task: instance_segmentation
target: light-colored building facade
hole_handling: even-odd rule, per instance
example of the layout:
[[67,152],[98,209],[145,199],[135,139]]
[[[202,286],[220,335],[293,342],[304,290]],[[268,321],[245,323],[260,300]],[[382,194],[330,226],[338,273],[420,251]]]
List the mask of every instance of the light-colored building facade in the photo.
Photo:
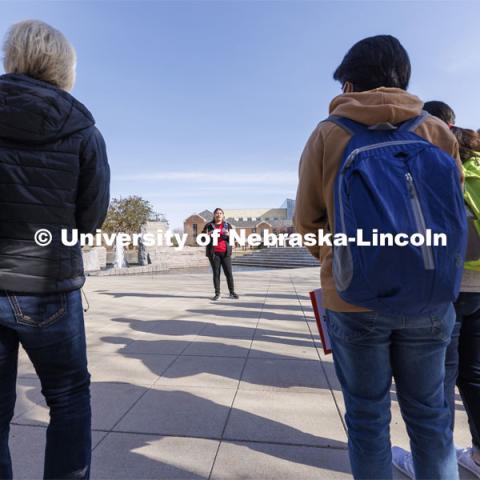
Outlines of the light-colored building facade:
[[[264,230],[270,233],[289,233],[293,232],[293,214],[295,201],[291,199],[286,199],[280,208],[260,208],[238,209],[224,209],[225,217],[227,222],[237,229],[244,229],[247,236],[253,233],[263,233]],[[188,236],[188,245],[196,246],[196,236],[201,233],[205,225],[213,219],[213,211],[206,210],[190,215],[184,222],[184,231]]]

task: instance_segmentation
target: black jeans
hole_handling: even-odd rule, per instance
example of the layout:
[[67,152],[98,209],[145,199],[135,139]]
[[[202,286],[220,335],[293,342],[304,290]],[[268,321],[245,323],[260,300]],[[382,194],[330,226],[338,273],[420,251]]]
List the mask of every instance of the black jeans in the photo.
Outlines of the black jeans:
[[80,289],[67,293],[32,295],[8,293],[0,294],[0,479],[11,479],[13,474],[8,442],[10,422],[14,413],[18,350],[20,342],[30,358],[41,381],[42,391],[50,410],[50,421],[46,434],[46,444],[44,474],[44,479],[89,479],[91,452],[90,376],[87,367],[84,321]]
[[465,292],[460,294],[455,304],[456,314],[456,322],[446,356],[446,376],[445,380],[446,398],[450,408],[452,417],[452,430],[454,425],[455,401],[455,382],[460,392],[467,415],[473,444],[480,449],[480,293]]
[[214,256],[209,257],[211,265],[213,272],[213,279],[215,292],[216,296],[220,294],[220,280],[221,268],[223,268],[224,273],[226,277],[229,291],[231,294],[234,293],[234,283],[233,278],[231,261],[231,257],[222,252],[223,253],[214,253]]

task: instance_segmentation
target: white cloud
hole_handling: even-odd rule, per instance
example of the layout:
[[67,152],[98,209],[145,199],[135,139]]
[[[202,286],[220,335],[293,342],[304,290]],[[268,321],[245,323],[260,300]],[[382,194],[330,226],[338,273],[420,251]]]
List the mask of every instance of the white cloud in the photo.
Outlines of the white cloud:
[[297,171],[280,171],[258,172],[245,173],[227,172],[220,172],[215,170],[211,172],[187,171],[165,171],[149,172],[137,174],[121,175],[117,175],[112,178],[116,181],[139,181],[146,182],[159,181],[200,183],[204,184],[209,183],[217,185],[249,185],[253,184],[278,185],[289,185],[296,184],[297,178]]
[[229,195],[236,194],[240,199],[247,194],[250,195],[254,194],[263,197],[275,195],[288,196],[294,195],[296,191],[296,185],[277,186],[276,188],[262,187],[260,191],[258,184],[257,185],[245,186],[238,185],[230,186],[229,185],[223,186],[222,185],[211,187],[197,187],[192,191],[179,191],[175,189],[170,189],[158,191],[142,190],[140,194],[146,198],[171,199],[175,194],[179,194],[183,198],[203,198],[212,194],[217,195]]

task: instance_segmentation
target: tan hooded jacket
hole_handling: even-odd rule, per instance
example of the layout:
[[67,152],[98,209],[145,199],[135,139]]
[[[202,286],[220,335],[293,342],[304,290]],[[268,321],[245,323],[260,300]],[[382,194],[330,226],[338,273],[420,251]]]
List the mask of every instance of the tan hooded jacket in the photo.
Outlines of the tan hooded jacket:
[[[297,231],[302,234],[311,233],[317,234],[320,228],[329,233],[334,215],[334,183],[344,151],[350,138],[346,131],[331,122],[323,122],[318,125],[308,140],[300,160],[299,173],[299,184],[297,193],[294,222]],[[343,94],[333,99],[329,109],[330,114],[348,118],[367,125],[389,122],[395,124],[405,121],[422,113],[423,102],[419,98],[401,89],[382,87],[371,91]],[[365,308],[349,304],[343,301],[336,291],[332,270],[332,247],[309,247],[311,254],[320,259],[324,307],[337,312],[367,311]],[[436,145],[455,158],[461,173],[462,168],[459,156],[457,141],[446,125],[436,117],[429,116],[414,132]]]

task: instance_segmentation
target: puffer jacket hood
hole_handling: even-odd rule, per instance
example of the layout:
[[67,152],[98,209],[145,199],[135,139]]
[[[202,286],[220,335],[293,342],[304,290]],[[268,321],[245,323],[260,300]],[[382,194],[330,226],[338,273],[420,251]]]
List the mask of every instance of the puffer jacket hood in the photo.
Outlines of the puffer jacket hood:
[[95,121],[88,109],[70,94],[47,83],[24,75],[14,74],[0,75],[0,138],[12,141],[31,144],[44,144],[51,143],[94,125]]
[[398,88],[390,88],[383,87],[365,92],[358,92],[343,94],[336,97],[331,101],[329,110],[331,115],[335,115],[347,118],[366,125],[374,125],[380,123],[386,123],[397,124],[412,118],[421,114],[423,106],[423,102],[418,97]]

